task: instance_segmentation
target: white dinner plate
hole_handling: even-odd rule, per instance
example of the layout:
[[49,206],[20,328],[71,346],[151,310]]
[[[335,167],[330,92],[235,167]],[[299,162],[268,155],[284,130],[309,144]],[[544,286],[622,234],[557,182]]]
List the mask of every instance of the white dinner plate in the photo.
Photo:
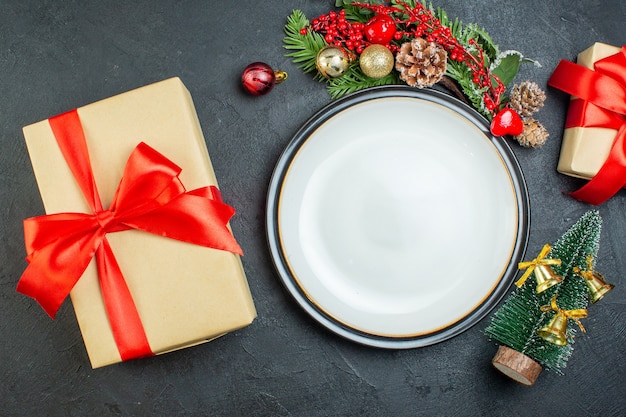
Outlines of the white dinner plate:
[[315,319],[334,332],[357,342],[379,347],[402,348],[423,346],[447,339],[467,329],[487,314],[503,296],[510,285],[525,250],[528,232],[528,197],[522,173],[513,154],[503,138],[491,136],[486,120],[468,106],[438,91],[395,86],[365,90],[332,103],[312,117],[296,134],[279,159],[269,187],[267,213],[267,235],[273,260],[283,284],[298,303]]

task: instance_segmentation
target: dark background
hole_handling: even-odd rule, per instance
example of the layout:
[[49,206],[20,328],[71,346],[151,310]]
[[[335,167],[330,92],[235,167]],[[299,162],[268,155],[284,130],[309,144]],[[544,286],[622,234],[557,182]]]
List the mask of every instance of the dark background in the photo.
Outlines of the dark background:
[[[266,245],[264,223],[267,184],[276,161],[293,134],[308,117],[331,101],[323,86],[297,70],[282,50],[283,24],[293,8],[300,8],[311,19],[332,9],[334,1],[67,1],[3,0],[0,9],[0,373],[0,416],[539,416],[626,416],[625,352],[626,196],[624,190],[599,208],[604,224],[597,267],[617,288],[589,311],[586,335],[579,337],[564,375],[543,371],[534,387],[524,387],[499,374],[489,363],[497,347],[483,335],[486,319],[459,336],[431,347],[402,351],[388,351],[356,345],[330,333],[307,316],[284,291],[273,268]],[[44,213],[20,128],[52,115],[172,76],[179,76],[191,91],[225,200],[239,210],[231,225],[245,253],[243,261],[259,314],[253,325],[210,343],[149,359],[91,370],[70,303],[66,302],[54,322],[31,300],[14,291],[25,265],[21,219]],[[531,205],[530,253],[537,253],[543,244],[555,242],[582,214],[593,207],[570,198],[561,192],[578,188],[583,182],[555,172],[569,97],[545,86],[559,59],[575,59],[576,54],[598,41],[620,46],[625,43],[626,5],[622,0],[501,0],[463,1],[440,0],[434,3],[465,23],[474,22],[486,28],[502,50],[515,49],[540,62],[542,66],[525,65],[515,81],[534,80],[549,93],[545,107],[537,116],[552,134],[547,144],[537,151],[511,143],[526,176]],[[259,60],[289,72],[289,79],[265,97],[255,98],[242,93],[237,80],[246,64]],[[389,124],[408,123],[404,120],[389,120]]]

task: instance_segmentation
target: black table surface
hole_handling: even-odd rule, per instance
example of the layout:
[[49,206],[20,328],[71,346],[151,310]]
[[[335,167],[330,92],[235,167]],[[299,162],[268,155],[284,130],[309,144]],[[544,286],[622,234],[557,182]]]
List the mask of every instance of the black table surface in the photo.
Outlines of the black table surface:
[[[487,318],[453,339],[427,347],[404,350],[386,350],[357,345],[328,331],[304,313],[283,288],[271,261],[265,237],[265,205],[268,182],[278,157],[300,125],[331,100],[323,85],[298,70],[282,49],[283,24],[294,7],[312,18],[331,10],[335,1],[155,1],[3,1],[0,16],[0,178],[0,416],[203,416],[626,416],[625,292],[626,194],[623,190],[598,208],[604,222],[597,267],[616,287],[585,321],[588,333],[578,339],[564,375],[543,371],[534,387],[521,386],[499,373],[489,364],[497,347],[483,335]],[[225,200],[239,210],[230,224],[245,253],[243,262],[259,315],[252,325],[209,343],[155,357],[91,370],[70,302],[64,304],[54,322],[30,299],[17,293],[14,288],[25,266],[22,219],[44,212],[20,128],[78,106],[177,75],[191,91]],[[563,194],[582,185],[583,181],[559,174],[556,169],[569,97],[545,85],[560,59],[574,60],[577,54],[597,41],[620,46],[625,43],[626,3],[620,0],[540,0],[460,1],[442,0],[434,3],[465,23],[475,22],[489,32],[501,50],[516,49],[542,65],[524,65],[515,81],[533,80],[548,92],[546,103],[538,116],[551,134],[545,147],[530,150],[510,142],[524,172],[530,196],[531,227],[527,253],[537,253],[543,244],[556,241],[585,211],[595,208]],[[264,97],[251,97],[242,91],[238,82],[243,67],[254,61],[264,61],[289,73],[289,79]]]

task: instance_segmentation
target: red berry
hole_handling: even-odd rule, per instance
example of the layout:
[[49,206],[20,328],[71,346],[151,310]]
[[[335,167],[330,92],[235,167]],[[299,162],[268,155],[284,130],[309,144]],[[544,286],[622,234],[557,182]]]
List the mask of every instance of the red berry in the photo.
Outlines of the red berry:
[[243,72],[241,78],[244,89],[251,94],[259,96],[269,93],[277,82],[276,73],[268,64],[261,62],[255,62],[248,65]]
[[389,15],[379,14],[369,20],[364,29],[364,35],[369,42],[376,44],[387,45],[393,40],[394,35],[396,32],[396,26],[394,21]]
[[523,131],[523,122],[519,114],[509,107],[506,107],[496,114],[491,123],[490,132],[496,136],[502,136],[506,135],[519,136]]

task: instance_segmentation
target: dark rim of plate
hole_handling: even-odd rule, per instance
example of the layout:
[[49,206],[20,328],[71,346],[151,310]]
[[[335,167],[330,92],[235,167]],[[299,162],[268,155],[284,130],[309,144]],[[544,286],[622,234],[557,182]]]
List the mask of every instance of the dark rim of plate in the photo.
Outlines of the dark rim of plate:
[[[266,206],[266,235],[273,264],[284,287],[302,308],[314,319],[332,332],[349,340],[368,346],[391,349],[404,349],[428,346],[451,338],[469,329],[485,317],[502,299],[508,291],[517,273],[517,265],[522,259],[526,250],[530,226],[530,208],[527,187],[519,162],[505,139],[491,134],[488,121],[470,106],[447,94],[433,89],[419,89],[399,85],[368,88],[346,96],[327,105],[308,119],[294,135],[279,158],[269,183]],[[288,169],[297,152],[315,130],[328,120],[350,107],[371,100],[391,97],[414,98],[435,103],[454,110],[478,127],[493,144],[499,153],[507,168],[516,194],[518,210],[518,223],[517,238],[507,267],[501,279],[491,294],[469,314],[447,327],[428,334],[410,337],[388,337],[370,334],[347,326],[322,311],[308,298],[292,276],[280,245],[278,225],[278,203],[283,182]]]

